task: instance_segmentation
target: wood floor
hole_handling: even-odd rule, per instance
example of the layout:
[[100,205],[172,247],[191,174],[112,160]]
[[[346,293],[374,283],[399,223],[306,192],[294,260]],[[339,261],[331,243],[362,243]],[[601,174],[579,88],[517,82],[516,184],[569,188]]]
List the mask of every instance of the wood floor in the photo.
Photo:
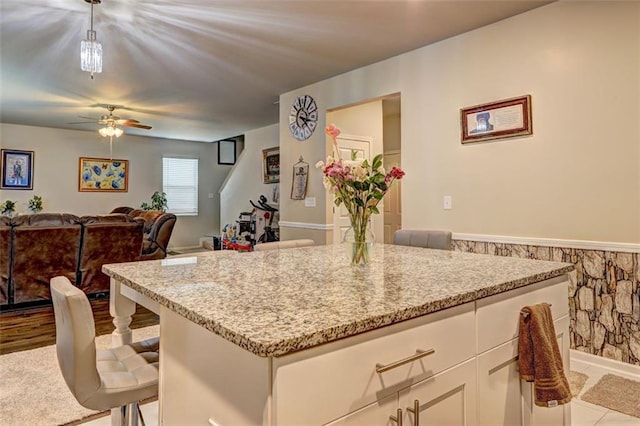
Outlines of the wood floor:
[[[25,309],[20,311],[0,312],[0,355],[55,344],[55,321],[52,306]],[[114,329],[112,318],[109,313],[109,299],[91,300],[96,330],[96,335],[110,334]],[[131,324],[131,328],[139,328],[159,324],[159,319],[157,315],[138,305]]]

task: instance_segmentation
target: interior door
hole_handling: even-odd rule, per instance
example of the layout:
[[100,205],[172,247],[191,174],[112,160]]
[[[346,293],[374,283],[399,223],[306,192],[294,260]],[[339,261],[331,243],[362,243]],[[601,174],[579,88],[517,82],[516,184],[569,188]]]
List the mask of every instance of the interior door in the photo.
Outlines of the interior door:
[[[371,159],[370,154],[370,149],[372,141],[372,137],[345,135],[341,135],[336,139],[340,156],[344,159],[350,159],[353,150],[356,154],[356,158]],[[334,204],[333,229],[334,243],[340,243],[345,232],[350,226],[350,220],[346,208],[342,205],[337,209]]]
[[[393,243],[393,233],[397,230],[401,229],[402,225],[401,216],[401,181],[396,181],[390,188],[381,203],[384,203],[382,211],[384,212],[384,243],[389,244]],[[393,166],[400,167],[400,151],[391,151],[384,154],[384,167],[388,172]]]

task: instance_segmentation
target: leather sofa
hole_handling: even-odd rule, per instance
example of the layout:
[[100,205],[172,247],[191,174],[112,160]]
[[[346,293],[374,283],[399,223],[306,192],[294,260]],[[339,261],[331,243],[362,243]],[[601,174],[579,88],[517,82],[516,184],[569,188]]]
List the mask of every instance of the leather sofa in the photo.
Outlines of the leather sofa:
[[0,217],[0,306],[4,308],[27,306],[51,301],[49,282],[53,276],[64,276],[88,295],[98,296],[109,292],[109,277],[101,272],[102,264],[136,261],[141,259],[144,220],[121,214],[115,214],[79,217],[71,214],[39,213],[28,215],[20,215],[13,218]]
[[162,259],[167,256],[167,249],[177,218],[175,214],[165,212],[157,210],[146,210],[134,209],[130,207],[117,207],[110,213],[118,213],[125,214],[134,218],[142,218],[144,221],[144,231],[142,253],[141,260],[147,260]]

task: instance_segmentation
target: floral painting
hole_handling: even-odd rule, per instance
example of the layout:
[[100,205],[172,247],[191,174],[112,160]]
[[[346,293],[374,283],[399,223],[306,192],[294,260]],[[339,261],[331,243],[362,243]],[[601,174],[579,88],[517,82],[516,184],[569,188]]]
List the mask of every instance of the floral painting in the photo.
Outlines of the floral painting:
[[128,160],[103,159],[97,158],[80,158],[79,163],[79,192],[128,192]]

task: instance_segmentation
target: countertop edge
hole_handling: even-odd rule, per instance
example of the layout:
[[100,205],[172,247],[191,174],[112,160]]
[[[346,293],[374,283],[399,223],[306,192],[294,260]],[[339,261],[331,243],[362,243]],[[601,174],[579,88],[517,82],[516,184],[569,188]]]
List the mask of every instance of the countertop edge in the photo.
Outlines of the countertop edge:
[[572,263],[565,266],[549,271],[487,287],[426,302],[422,305],[408,308],[347,323],[288,339],[284,339],[274,342],[258,342],[250,339],[229,329],[214,321],[205,318],[181,305],[171,301],[138,285],[115,272],[104,268],[103,272],[115,279],[157,302],[161,305],[218,335],[236,345],[260,357],[276,357],[306,349],[325,343],[348,337],[456,306],[490,296],[515,289],[563,275],[576,269]]

